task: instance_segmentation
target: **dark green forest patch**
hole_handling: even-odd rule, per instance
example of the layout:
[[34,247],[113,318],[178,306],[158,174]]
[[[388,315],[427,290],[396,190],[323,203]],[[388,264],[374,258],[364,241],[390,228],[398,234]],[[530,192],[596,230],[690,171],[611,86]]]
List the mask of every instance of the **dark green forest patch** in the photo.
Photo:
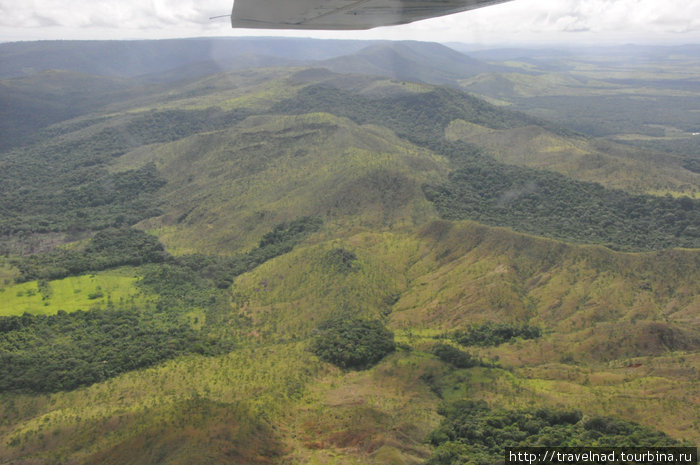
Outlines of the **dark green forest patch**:
[[49,316],[35,316],[28,314],[20,316],[0,318],[0,391],[45,392],[68,390],[102,381],[127,371],[144,368],[177,356],[190,353],[209,355],[220,354],[233,348],[231,343],[207,337],[205,333],[196,331],[185,324],[176,322],[164,315],[155,315],[135,310],[92,310],[88,312],[60,313]]
[[[148,164],[141,168],[112,174],[99,166],[89,164],[72,170],[56,167],[55,173],[44,173],[49,179],[43,179],[42,174],[30,169],[19,178],[11,176],[11,171],[0,175],[0,235],[16,235],[62,231],[91,231],[132,224],[161,213],[155,206],[153,194],[165,184],[165,180],[158,174],[154,164]],[[15,162],[10,161],[0,162],[0,167],[6,168]],[[32,161],[17,162],[31,166]]]
[[593,243],[605,245],[613,249],[635,251],[656,250],[672,247],[700,248],[700,201],[685,197],[679,199],[629,194],[622,191],[605,188],[597,184],[572,180],[556,173],[501,164],[484,157],[474,157],[463,161],[463,167],[452,172],[447,182],[439,185],[424,185],[424,192],[427,198],[434,203],[441,216],[447,219],[469,219],[495,226],[507,226],[519,231],[581,243]]
[[535,339],[541,337],[543,331],[538,327],[523,325],[515,325],[508,323],[484,323],[486,324],[472,326],[463,331],[458,331],[451,334],[451,339],[463,346],[480,346],[485,347],[498,345],[515,340],[516,338],[529,339]]
[[688,170],[694,173],[700,173],[700,159],[686,159],[683,163],[683,167]]
[[378,363],[382,358],[395,350],[394,335],[378,320],[365,320],[349,318],[338,318],[325,323],[312,343],[311,350],[321,359],[344,369],[366,369]]
[[260,240],[259,246],[248,252],[231,257],[206,256],[199,254],[188,255],[176,258],[167,253],[158,238],[139,230],[129,228],[109,229],[97,233],[84,248],[75,250],[67,249],[58,249],[48,252],[15,259],[13,263],[20,271],[19,282],[40,279],[56,279],[128,265],[138,266],[144,264],[166,262],[171,266],[182,268],[189,274],[195,273],[211,281],[216,287],[223,288],[229,287],[235,277],[276,256],[289,252],[303,238],[320,228],[321,220],[317,218],[305,217],[293,221],[277,225]]
[[98,232],[83,250],[73,250],[57,249],[50,252],[28,256],[12,261],[20,271],[19,281],[28,281],[38,279],[58,279],[68,276],[103,270],[120,266],[129,265],[137,266],[147,263],[162,262],[169,256],[162,245],[156,237],[139,230],[127,228],[123,229],[111,229]]
[[406,94],[381,98],[369,98],[335,87],[320,85],[312,85],[301,90],[295,97],[281,102],[274,107],[271,111],[284,113],[299,114],[321,111],[348,118],[360,124],[376,124],[387,127],[403,137],[417,144],[433,148],[444,141],[444,131],[451,121],[460,119],[491,128],[504,129],[525,126],[534,124],[546,127],[557,133],[569,134],[569,132],[544,121],[521,113],[500,109],[484,101],[460,91],[443,87],[437,87],[430,92]]
[[324,264],[335,273],[345,274],[357,269],[358,265],[357,261],[358,259],[356,254],[349,250],[342,248],[334,248],[326,253],[323,258]]
[[485,366],[485,364],[478,358],[467,352],[447,344],[440,343],[435,345],[432,349],[432,353],[444,362],[449,364],[456,368],[470,368],[478,366]]
[[484,402],[462,400],[447,405],[439,412],[446,417],[438,429],[431,433],[428,440],[436,448],[426,465],[489,465],[502,462],[506,448],[539,446],[544,447],[646,447],[677,446],[681,444],[662,433],[629,421],[597,416],[585,416],[579,411],[556,410],[547,408],[520,410],[492,409]]

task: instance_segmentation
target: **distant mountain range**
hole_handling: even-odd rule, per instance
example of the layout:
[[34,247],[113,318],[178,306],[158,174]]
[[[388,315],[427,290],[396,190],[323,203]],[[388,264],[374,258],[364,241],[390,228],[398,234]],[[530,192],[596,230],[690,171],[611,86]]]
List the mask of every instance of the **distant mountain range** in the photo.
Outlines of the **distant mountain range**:
[[[484,65],[442,45],[417,42],[400,43],[375,41],[253,38],[180,39],[155,41],[105,41],[101,42],[51,41],[26,43],[22,42],[0,45],[1,78],[20,77],[44,70],[59,69],[81,73],[115,77],[135,77],[169,72],[185,67],[205,66],[201,75],[208,74],[215,66],[221,71],[273,66],[307,65],[357,54],[379,70],[386,72],[391,63],[380,61],[390,56],[399,57],[406,54],[407,63],[423,68],[438,65],[436,71],[445,72],[465,70],[472,65]],[[352,71],[362,73],[369,70],[359,68]],[[337,60],[332,62],[332,66],[340,66]],[[407,73],[412,71],[407,68],[399,72]]]
[[[61,120],[65,116],[78,116],[96,105],[120,101],[135,95],[148,93],[150,84],[178,83],[196,80],[218,72],[269,67],[312,66],[324,67],[339,72],[350,72],[419,82],[456,85],[458,79],[484,72],[503,70],[471,59],[442,45],[413,42],[400,43],[355,41],[322,41],[307,39],[238,38],[234,39],[208,39],[117,42],[113,41],[93,42],[54,41],[0,44],[0,78],[8,79],[0,86],[0,105],[4,116],[0,118],[0,128],[4,135],[0,148],[24,143],[36,129]],[[67,76],[85,80],[78,88]]]

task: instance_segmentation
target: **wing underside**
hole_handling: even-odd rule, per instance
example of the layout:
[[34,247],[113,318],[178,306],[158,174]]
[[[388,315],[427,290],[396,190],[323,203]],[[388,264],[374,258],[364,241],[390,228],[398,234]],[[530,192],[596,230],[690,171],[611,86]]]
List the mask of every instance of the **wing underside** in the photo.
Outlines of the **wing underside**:
[[239,28],[292,29],[343,30],[368,29],[380,26],[403,24],[423,19],[451,14],[492,5],[511,0],[235,0],[231,17],[232,27]]

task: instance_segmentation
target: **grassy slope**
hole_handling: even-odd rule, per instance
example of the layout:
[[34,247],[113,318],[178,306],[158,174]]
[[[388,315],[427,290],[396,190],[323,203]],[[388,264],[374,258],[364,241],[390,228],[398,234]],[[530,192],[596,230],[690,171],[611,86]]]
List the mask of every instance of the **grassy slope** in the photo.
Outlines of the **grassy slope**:
[[[304,335],[299,330],[343,307],[351,295],[354,306],[345,311],[388,315],[389,323],[403,341],[418,349],[429,347],[435,336],[485,320],[527,322],[546,329],[543,339],[479,350],[485,359],[496,359],[514,372],[486,369],[459,374],[469,380],[467,387],[453,380],[460,393],[512,406],[539,405],[577,407],[601,414],[612,413],[663,429],[673,435],[697,440],[697,408],[690,408],[699,386],[694,375],[699,368],[698,271],[698,252],[669,251],[652,254],[619,254],[595,247],[577,247],[472,224],[455,225],[439,221],[424,229],[420,235],[362,233],[335,244],[357,252],[359,264],[355,271],[336,277],[314,265],[323,245],[301,249],[253,271],[235,285],[239,298],[237,305],[264,329],[255,334],[264,339],[272,334]],[[642,367],[626,368],[641,362]],[[296,269],[293,275],[283,270]]]
[[[243,247],[249,247],[272,225],[306,215],[322,216],[346,228],[384,226],[397,227],[414,225],[434,216],[432,208],[420,193],[421,183],[443,178],[448,168],[446,160],[402,141],[385,129],[354,124],[348,120],[325,114],[310,114],[301,116],[277,117],[250,117],[239,128],[194,136],[150,150],[149,155],[169,182],[163,195],[168,214],[160,220],[145,222],[146,227],[157,232],[166,245],[177,252],[194,249],[232,252]],[[142,157],[143,153],[133,152],[122,157],[123,164]]]
[[700,176],[681,167],[683,160],[677,156],[660,154],[583,137],[563,137],[536,126],[502,130],[496,130],[459,120],[454,122],[446,129],[446,137],[451,140],[464,140],[486,148],[493,157],[505,163],[559,172],[574,179],[598,183],[608,187],[625,190],[634,193],[686,195],[697,198],[700,194]]
[[[361,125],[324,113],[306,115],[251,117],[238,126],[132,150],[117,161],[114,170],[132,168],[153,160],[170,184],[163,190],[165,216],[141,225],[156,232],[175,253],[196,250],[228,253],[248,248],[273,224],[307,214],[324,215],[327,225],[304,244],[238,278],[231,291],[231,315],[246,314],[251,324],[238,328],[239,347],[230,354],[216,357],[187,356],[78,390],[47,395],[0,394],[0,460],[18,463],[207,463],[277,463],[362,464],[420,463],[430,452],[422,439],[439,423],[438,398],[430,389],[430,379],[447,386],[450,397],[464,396],[512,407],[536,405],[576,407],[591,413],[614,414],[662,429],[676,437],[700,441],[698,419],[698,318],[699,252],[675,250],[650,254],[622,254],[595,247],[573,246],[473,224],[440,222],[420,191],[420,183],[447,175],[447,161],[400,139],[384,128]],[[307,349],[309,337],[320,322],[337,313],[384,318],[411,351],[400,350],[367,372],[343,372],[319,362]],[[453,371],[426,352],[442,333],[484,320],[530,322],[546,329],[543,339],[478,350],[485,359],[498,359],[503,367]],[[352,251],[359,257],[349,270],[328,266],[327,253],[337,247]],[[50,283],[54,289],[92,278],[81,277]],[[260,109],[280,96],[261,90]],[[57,309],[58,297],[52,297],[48,308]],[[112,279],[104,272],[95,279]]]

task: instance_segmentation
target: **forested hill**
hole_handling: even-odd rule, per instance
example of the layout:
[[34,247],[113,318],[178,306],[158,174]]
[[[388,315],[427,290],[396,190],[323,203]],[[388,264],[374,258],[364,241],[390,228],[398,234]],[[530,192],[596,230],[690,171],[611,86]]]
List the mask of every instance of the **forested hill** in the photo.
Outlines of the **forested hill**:
[[[227,98],[226,82],[239,76],[231,73],[183,87],[179,99],[169,92],[167,105],[144,111],[124,113],[39,134],[37,143],[6,152],[1,161],[3,169],[3,216],[0,227],[4,234],[64,232],[80,224],[92,230],[123,224],[128,225],[162,213],[163,202],[155,192],[166,183],[149,158],[138,160],[139,169],[117,161],[142,145],[172,143],[206,132],[228,130],[247,138],[247,123],[262,115],[324,113],[348,118],[356,124],[384,126],[401,138],[449,159],[455,170],[450,177],[451,187],[426,183],[424,190],[444,217],[484,221],[550,237],[608,245],[618,249],[650,250],[668,247],[698,247],[697,201],[689,198],[657,200],[650,196],[631,196],[614,190],[598,189],[592,198],[585,185],[543,170],[529,170],[497,162],[488,156],[489,152],[470,142],[449,140],[444,135],[455,121],[498,132],[535,126],[557,138],[580,138],[575,134],[547,122],[515,112],[496,108],[481,100],[449,88],[410,85],[373,78],[348,79],[342,75],[324,72],[290,70],[266,81],[266,72],[247,74],[249,93],[273,84],[281,96],[227,109],[216,106],[192,109],[177,104],[191,99],[190,95],[214,89],[209,98]],[[483,186],[494,199],[490,205],[474,181],[457,174],[475,164],[487,173],[500,173],[498,179],[514,178],[501,187]],[[526,205],[502,200],[517,190],[528,196]],[[323,212],[309,204],[299,212],[316,215]],[[575,199],[587,199],[590,204],[579,208],[570,203]],[[659,183],[673,182],[659,167]],[[183,187],[174,185],[161,191],[169,192]],[[555,199],[563,205],[546,206]],[[531,198],[537,190],[542,198]],[[111,166],[130,168],[116,171]],[[466,209],[456,204],[473,204]]]
[[[455,84],[465,73],[471,75],[493,69],[487,65],[471,59],[442,45],[416,42],[394,43],[378,41],[251,38],[213,39],[145,41],[60,41],[26,42],[0,44],[0,103],[3,110],[0,125],[3,137],[0,141],[0,150],[31,142],[36,131],[51,124],[90,112],[108,104],[139,98],[163,91],[168,83],[191,82],[219,72],[269,67],[296,66],[314,64],[343,72],[352,72],[428,82]],[[394,59],[386,60],[387,53]]]
[[[506,71],[434,44],[257,39],[1,44],[4,101],[0,155],[0,463],[62,464],[412,464],[497,463],[504,445],[680,445],[700,441],[700,408],[694,401],[700,367],[700,199],[700,175],[684,167],[683,158],[592,138],[547,119],[498,106],[460,90],[461,80]],[[208,47],[233,44],[232,48],[204,53]]]
[[[324,40],[285,38],[240,37],[226,38],[177,39],[154,41],[59,41],[21,42],[0,44],[0,79],[27,76],[49,70],[63,70],[77,73],[110,77],[142,77],[148,80],[178,79],[177,70],[183,73],[179,78],[201,76],[214,72],[278,66],[291,66],[316,63],[339,71],[373,75],[377,74],[408,78],[413,73],[423,74],[423,81],[436,83],[437,75],[454,83],[457,79],[488,71],[502,71],[507,67],[493,67],[440,44],[411,41],[401,42],[354,40]],[[402,62],[407,66],[399,67]]]
[[261,64],[270,66],[286,64],[290,60],[326,59],[355,52],[367,44],[361,41],[316,41],[308,39],[240,38],[202,39],[180,39],[151,41],[145,40],[123,41],[52,41],[7,43],[0,45],[1,78],[20,77],[47,70],[59,69],[86,74],[116,77],[132,77],[154,75],[191,66],[199,66],[206,62],[220,63],[220,70],[251,67],[251,62],[244,59],[257,57]]

